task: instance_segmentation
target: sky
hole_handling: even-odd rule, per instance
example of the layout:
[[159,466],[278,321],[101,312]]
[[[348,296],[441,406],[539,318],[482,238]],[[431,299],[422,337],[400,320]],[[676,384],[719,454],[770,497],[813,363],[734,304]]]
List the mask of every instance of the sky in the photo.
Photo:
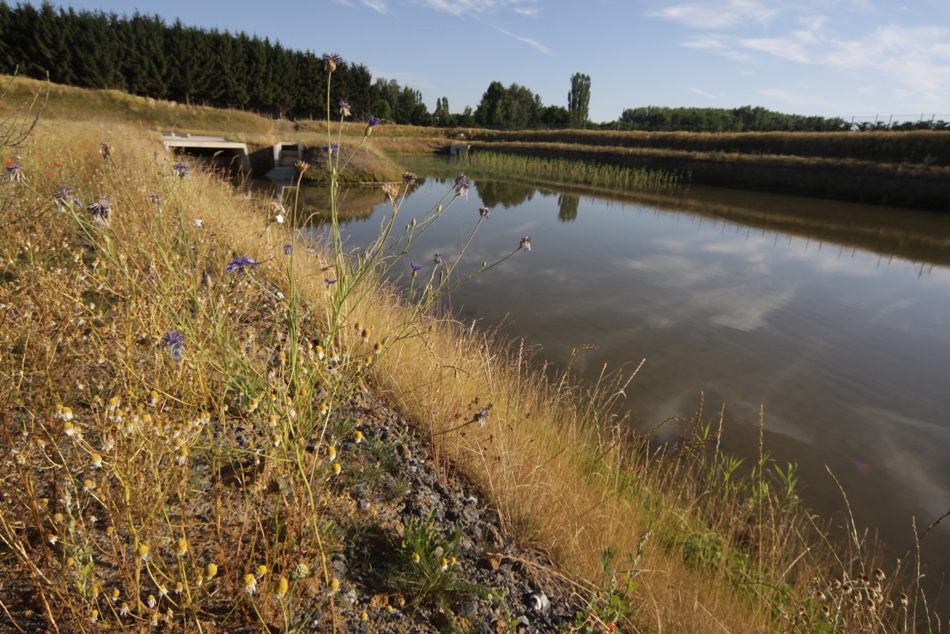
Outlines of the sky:
[[54,0],[54,4],[130,15],[136,11],[195,26],[248,33],[279,40],[285,47],[340,55],[347,61],[366,65],[374,77],[392,79],[421,91],[431,112],[439,97],[447,97],[451,113],[476,107],[491,81],[524,85],[540,96],[545,105],[566,105],[572,74],[580,72],[591,76],[590,119],[596,122],[616,120],[625,108],[645,106],[737,107],[750,104],[784,112],[861,120],[882,117],[950,119],[950,0],[692,0],[665,2],[658,0],[321,0],[268,2],[241,0]]

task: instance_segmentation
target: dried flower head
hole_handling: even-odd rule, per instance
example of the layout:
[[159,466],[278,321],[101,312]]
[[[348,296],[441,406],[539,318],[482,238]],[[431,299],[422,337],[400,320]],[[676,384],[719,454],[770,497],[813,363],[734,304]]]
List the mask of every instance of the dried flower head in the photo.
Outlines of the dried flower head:
[[404,184],[408,186],[413,184],[417,181],[417,176],[413,173],[407,171],[402,174]]
[[63,212],[70,202],[81,208],[83,205],[75,195],[72,189],[68,186],[64,186],[53,193],[54,201],[58,208]]
[[341,99],[338,103],[339,111],[342,117],[346,117],[351,116],[351,107],[346,101]]
[[97,202],[92,203],[87,206],[87,210],[92,214],[93,222],[104,227],[108,227],[110,223],[111,207],[111,197],[105,196],[100,198]]
[[249,573],[245,575],[242,579],[242,585],[245,593],[249,595],[255,594],[257,586],[257,579],[254,575]]
[[443,265],[444,263],[444,259],[443,254],[440,252],[434,254],[434,264],[438,267]]
[[215,563],[210,563],[205,567],[204,576],[205,578],[210,580],[216,576],[218,569]]
[[460,172],[455,182],[456,190],[456,196],[463,196],[467,199],[468,192],[470,188],[468,180],[465,174]]
[[298,170],[301,175],[305,173],[310,167],[310,164],[304,161],[298,160],[295,164],[296,169]]
[[153,202],[160,208],[162,204],[162,200],[160,194],[156,192],[153,192],[148,195],[148,199]]
[[289,588],[289,583],[286,577],[283,576],[282,575],[278,581],[275,593],[278,599],[282,599],[287,593]]
[[400,193],[400,189],[395,183],[387,182],[382,186],[387,200],[392,203],[395,203]]
[[479,213],[481,218],[489,218],[490,216],[490,209],[486,207],[483,207],[479,208]]
[[485,426],[490,415],[490,409],[482,407],[476,411],[475,420],[481,428]]
[[289,243],[285,243],[283,247],[283,251],[285,256],[288,256],[292,254],[292,245]]
[[291,580],[299,581],[308,577],[310,573],[310,569],[307,564],[302,562],[295,565],[291,572]]
[[103,156],[104,160],[111,160],[112,156],[113,146],[106,141],[101,142],[99,152]]
[[520,243],[519,248],[525,251],[531,251],[531,239],[530,235],[527,235],[521,239]]

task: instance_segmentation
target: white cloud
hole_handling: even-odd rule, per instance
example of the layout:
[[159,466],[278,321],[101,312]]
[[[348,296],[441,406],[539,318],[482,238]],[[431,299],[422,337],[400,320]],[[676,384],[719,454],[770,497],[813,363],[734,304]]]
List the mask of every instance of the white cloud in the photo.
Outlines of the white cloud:
[[533,16],[538,13],[537,0],[417,0],[417,4],[424,7],[458,16],[480,16],[494,13],[506,9],[510,9],[520,14]]
[[[388,14],[388,8],[386,0],[357,0],[358,4],[359,4],[383,14]],[[334,0],[343,6],[354,7],[354,2],[351,0]]]
[[713,94],[691,86],[688,90],[694,93],[708,98],[714,98],[717,96]]
[[733,60],[743,62],[749,62],[753,58],[747,53],[738,51],[733,47],[726,44],[721,37],[714,36],[707,36],[687,41],[681,44],[683,46],[721,55]]
[[520,36],[498,26],[492,26],[492,28],[505,35],[513,38],[524,43],[528,44],[540,52],[547,55],[552,54],[552,51],[537,41],[526,37]]
[[779,10],[766,7],[756,0],[726,0],[719,2],[700,2],[677,5],[652,13],[651,15],[677,22],[690,27],[714,30],[726,28],[750,22],[757,22],[765,25],[778,15]]

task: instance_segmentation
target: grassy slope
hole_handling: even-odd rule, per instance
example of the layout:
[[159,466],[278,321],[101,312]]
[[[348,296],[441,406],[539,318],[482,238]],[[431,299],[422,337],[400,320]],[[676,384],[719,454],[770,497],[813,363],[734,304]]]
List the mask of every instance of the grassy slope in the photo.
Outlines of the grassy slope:
[[[819,622],[818,607],[806,601],[812,576],[835,558],[815,540],[815,533],[803,516],[779,507],[789,502],[767,476],[775,467],[766,463],[753,490],[722,479],[720,470],[697,471],[703,445],[715,441],[715,434],[688,441],[678,459],[643,454],[614,425],[611,413],[623,386],[607,379],[602,385],[582,387],[548,380],[532,371],[517,346],[508,349],[449,321],[427,318],[412,327],[418,336],[400,340],[374,370],[372,382],[424,430],[451,429],[476,400],[493,404],[490,427],[440,435],[433,448],[476,479],[519,537],[549,552],[564,568],[580,578],[600,581],[601,553],[609,546],[624,556],[636,551],[643,531],[654,530],[654,539],[634,571],[638,576],[637,613],[631,625],[639,629],[684,632],[710,631],[718,626],[730,632],[761,631],[785,625],[774,621],[779,603],[790,611],[800,607]],[[128,170],[124,181],[165,188],[166,201],[176,195],[171,183],[149,183],[156,171],[148,157],[157,156],[159,146],[136,131],[106,121],[92,124],[60,123],[38,129],[30,158],[35,167],[63,161],[63,147],[73,147],[63,173],[85,197],[114,190],[120,183],[96,165],[97,142],[104,138],[119,147]],[[261,229],[261,219],[249,205],[236,208],[228,190],[203,174],[199,182],[191,181],[185,221],[198,216],[219,236],[220,244],[201,248],[248,254],[266,263],[261,271],[281,287],[288,279],[276,256],[287,236]],[[367,288],[357,316],[377,334],[398,330],[406,319],[402,301],[383,288]],[[310,264],[298,261],[294,274],[301,293],[319,317],[326,304],[326,286]],[[30,409],[51,411],[57,400],[76,397],[65,382],[37,401],[23,404]],[[55,170],[49,179],[34,167],[32,186],[49,195],[63,180]],[[11,261],[27,266],[20,245],[28,238],[13,235],[3,246]],[[123,202],[147,208],[147,190],[136,188],[122,195]],[[841,616],[878,630],[871,618],[857,611]],[[98,354],[93,345],[81,357],[94,365]],[[134,349],[138,325],[129,329],[128,345]],[[753,535],[747,532],[750,516],[758,523]],[[760,569],[772,570],[777,576],[758,577]],[[155,257],[143,242],[145,262]],[[160,333],[166,326],[155,322],[149,330]],[[43,224],[25,226],[26,236]],[[207,399],[207,394],[190,394],[191,399]],[[778,596],[768,590],[768,583],[779,588]],[[846,570],[855,575],[853,559]],[[14,377],[15,367],[3,368]]]

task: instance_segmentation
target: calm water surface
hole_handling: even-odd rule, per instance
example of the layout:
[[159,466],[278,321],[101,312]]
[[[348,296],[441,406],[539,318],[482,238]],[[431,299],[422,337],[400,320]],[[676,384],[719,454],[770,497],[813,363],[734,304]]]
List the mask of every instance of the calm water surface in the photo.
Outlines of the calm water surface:
[[[475,178],[468,200],[460,199],[404,262],[416,261],[431,271],[433,253],[456,254],[476,223],[480,205],[492,206],[491,217],[483,222],[464,260],[469,270],[508,254],[526,233],[532,236],[533,251],[520,253],[452,294],[453,308],[465,319],[479,319],[489,327],[506,320],[508,332],[539,348],[539,358],[563,367],[575,347],[588,343],[599,347],[583,353],[573,367],[586,375],[647,360],[627,392],[632,424],[646,431],[670,416],[691,417],[705,394],[705,418],[712,421],[725,405],[724,447],[750,460],[757,455],[760,404],[764,408],[765,446],[777,460],[798,463],[806,505],[827,518],[841,513],[845,505],[825,466],[831,469],[845,488],[859,526],[876,530],[891,545],[890,556],[899,556],[913,543],[912,516],[921,530],[950,508],[950,269],[944,264],[914,260],[809,236],[807,227],[795,235],[710,217],[726,199],[745,196],[744,208],[755,213],[772,209],[849,218],[881,213],[881,209],[806,199],[692,188],[676,212],[676,201],[658,206],[575,195]],[[922,545],[932,581],[950,570],[950,525],[941,525]],[[430,208],[453,183],[427,178],[402,206],[400,226]],[[390,206],[368,200],[363,219],[348,222],[345,229],[351,247],[370,241]],[[925,216],[894,209],[888,217],[918,219],[931,225],[924,233],[950,235],[950,217]]]

